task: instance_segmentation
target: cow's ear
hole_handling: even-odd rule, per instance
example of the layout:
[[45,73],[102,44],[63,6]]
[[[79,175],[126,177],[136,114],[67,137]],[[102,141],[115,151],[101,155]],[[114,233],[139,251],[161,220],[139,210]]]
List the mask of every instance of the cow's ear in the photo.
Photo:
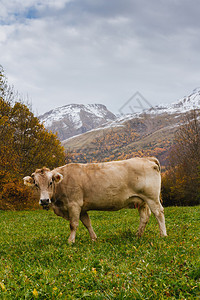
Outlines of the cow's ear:
[[63,175],[57,172],[58,173],[54,173],[52,178],[55,183],[60,183],[63,179]]
[[30,186],[34,186],[34,181],[33,177],[29,176],[27,176],[23,178],[24,182],[25,185]]

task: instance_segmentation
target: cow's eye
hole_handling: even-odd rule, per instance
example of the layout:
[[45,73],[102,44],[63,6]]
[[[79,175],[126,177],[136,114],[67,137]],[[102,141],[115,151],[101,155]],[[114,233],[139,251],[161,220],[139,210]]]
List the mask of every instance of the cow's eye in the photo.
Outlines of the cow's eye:
[[52,181],[48,184],[51,186],[52,186],[53,182]]
[[39,189],[39,185],[36,183],[35,182],[35,186],[38,190]]

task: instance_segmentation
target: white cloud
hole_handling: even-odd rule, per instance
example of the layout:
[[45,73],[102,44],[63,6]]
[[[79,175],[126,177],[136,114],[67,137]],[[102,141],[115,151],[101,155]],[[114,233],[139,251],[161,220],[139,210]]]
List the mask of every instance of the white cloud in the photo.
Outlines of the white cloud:
[[23,2],[19,0],[2,0],[0,6],[0,47],[1,59],[0,63],[4,68],[9,81],[24,95],[28,94],[32,100],[34,109],[41,113],[50,110],[51,108],[74,102],[85,103],[100,102],[105,104],[115,112],[135,91],[140,91],[153,105],[161,101],[170,102],[190,92],[199,84],[200,73],[199,66],[199,18],[196,12],[200,2],[195,0],[194,8],[189,0],[140,2],[129,0],[103,0],[43,1],[27,0]]

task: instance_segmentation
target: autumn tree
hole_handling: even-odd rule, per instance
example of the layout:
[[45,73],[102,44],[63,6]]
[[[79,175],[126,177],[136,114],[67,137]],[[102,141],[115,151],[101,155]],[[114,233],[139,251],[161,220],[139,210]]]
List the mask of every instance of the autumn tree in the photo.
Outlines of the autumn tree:
[[195,205],[200,204],[200,124],[199,120],[200,112],[194,110],[186,115],[184,125],[180,126],[175,136],[174,144],[170,153],[169,158],[169,164],[168,169],[163,179],[163,194],[166,200],[165,203],[167,205]]
[[[27,190],[23,183],[22,178],[26,175],[31,174],[37,168],[45,166],[52,168],[64,164],[65,158],[64,148],[62,147],[60,142],[52,132],[48,132],[26,105],[21,102],[19,98],[13,99],[18,94],[14,94],[12,89],[9,88],[2,68],[0,68],[0,152],[0,209],[21,209],[27,207],[27,201],[32,201],[30,190]],[[29,207],[32,205],[29,202]]]
[[4,176],[4,173],[8,170],[10,163],[15,170],[16,163],[15,165],[16,159],[16,158],[13,151],[12,145],[13,139],[12,140],[13,134],[13,130],[10,125],[11,113],[11,106],[12,100],[9,94],[8,87],[4,73],[3,69],[0,65],[0,156],[1,160],[0,167],[0,177]]
[[44,127],[28,108],[27,106],[22,103],[16,102],[12,109],[12,117],[10,121],[11,126],[14,130],[13,133],[13,137],[14,141],[13,146],[18,155],[19,164],[22,175],[32,172],[36,168],[42,167],[47,164],[49,168],[53,168],[59,165],[64,164],[65,157],[64,150],[56,136],[52,132],[48,132]]

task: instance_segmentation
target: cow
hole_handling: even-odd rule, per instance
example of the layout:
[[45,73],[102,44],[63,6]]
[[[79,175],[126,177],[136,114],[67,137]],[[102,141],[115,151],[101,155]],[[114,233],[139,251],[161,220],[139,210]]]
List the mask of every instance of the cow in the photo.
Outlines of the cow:
[[164,210],[160,201],[161,183],[161,171],[159,161],[153,157],[141,158],[135,157],[130,159],[118,161],[114,161],[102,163],[89,163],[85,164],[77,163],[71,163],[51,170],[45,167],[38,169],[30,176],[24,177],[24,184],[30,186],[36,186],[40,193],[40,197],[39,204],[47,209],[51,204],[55,214],[69,220],[71,233],[68,240],[69,243],[74,243],[76,232],[80,219],[89,232],[91,240],[95,241],[97,237],[92,227],[90,219],[87,212],[91,210],[106,211],[116,211],[125,208],[138,208],[140,218],[140,222],[137,234],[140,237],[143,233],[152,211],[155,216],[158,223],[161,236],[167,236],[165,224]]

